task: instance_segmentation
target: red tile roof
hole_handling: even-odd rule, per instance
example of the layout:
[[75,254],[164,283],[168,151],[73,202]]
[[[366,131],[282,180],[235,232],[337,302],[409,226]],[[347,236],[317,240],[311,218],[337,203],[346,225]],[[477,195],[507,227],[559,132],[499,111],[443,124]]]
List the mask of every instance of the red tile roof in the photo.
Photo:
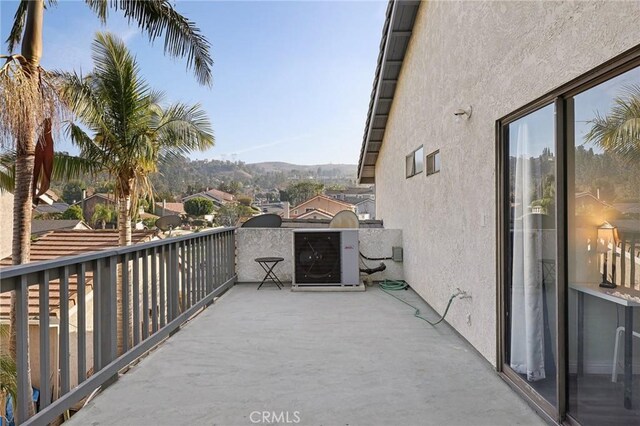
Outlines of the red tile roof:
[[168,211],[177,213],[178,214],[186,214],[186,213],[184,209],[184,204],[180,202],[167,202],[163,208],[163,202],[158,202],[156,204],[156,208],[158,208],[159,207],[165,209],[165,215]]
[[[111,248],[118,247],[118,230],[56,230],[41,236],[31,244],[31,261],[34,262],[54,259],[61,257],[86,253]],[[60,305],[59,280],[52,280],[49,285],[50,313],[55,314]],[[29,286],[29,315],[34,316],[39,315],[39,285]],[[133,244],[151,240],[155,233],[154,231],[132,230],[132,240]],[[1,293],[0,298],[0,317],[8,317],[10,308],[10,293]],[[72,302],[70,306],[75,305],[75,295],[77,291],[77,276],[69,276],[69,295]],[[92,273],[88,271],[84,285],[93,287]],[[11,257],[0,260],[0,268],[11,266]]]

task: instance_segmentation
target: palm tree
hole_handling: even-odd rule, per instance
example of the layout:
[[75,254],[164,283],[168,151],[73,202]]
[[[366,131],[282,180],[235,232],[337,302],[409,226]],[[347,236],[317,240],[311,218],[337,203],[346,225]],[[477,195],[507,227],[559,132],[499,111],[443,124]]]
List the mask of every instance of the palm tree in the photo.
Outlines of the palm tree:
[[[118,206],[119,245],[131,245],[131,223],[139,198],[154,196],[148,176],[158,171],[158,163],[172,160],[195,150],[204,150],[213,146],[214,140],[209,120],[198,104],[191,106],[179,102],[164,108],[161,104],[163,94],[151,90],[141,76],[135,59],[120,39],[108,33],[98,33],[92,46],[94,69],[90,74],[83,76],[73,73],[59,73],[59,78],[62,96],[80,121],[88,128],[92,136],[87,135],[76,122],[70,122],[66,129],[72,141],[80,148],[82,157],[99,166],[115,180],[115,194]],[[118,326],[118,349],[122,347],[121,327]],[[117,294],[119,309],[122,294]],[[119,312],[118,321],[123,318]]]
[[100,222],[101,224],[101,228],[104,229],[106,228],[106,223],[112,222],[114,217],[116,216],[113,208],[105,204],[97,204],[95,207],[94,212],[91,218],[93,224]]
[[626,163],[630,165],[637,165],[640,161],[640,85],[634,84],[623,88],[620,95],[614,99],[614,105],[605,117],[596,112],[596,118],[591,121],[592,127],[585,137],[585,142],[593,142],[605,150],[618,156]]
[[[34,173],[36,162],[35,155],[38,138],[46,142],[43,146],[52,153],[53,140],[50,133],[52,122],[57,118],[55,96],[46,96],[55,93],[49,90],[45,72],[39,67],[43,48],[42,35],[45,0],[20,0],[7,42],[9,53],[22,41],[21,55],[9,55],[6,65],[18,65],[0,70],[0,136],[8,136],[15,141],[16,153],[12,258],[14,264],[28,263],[30,256],[31,212],[34,182],[41,178],[40,172]],[[168,0],[111,0],[84,0],[93,12],[105,23],[109,8],[122,11],[129,21],[134,21],[153,41],[158,37],[164,37],[164,52],[174,57],[186,57],[188,67],[192,67],[200,84],[210,84],[212,60],[209,53],[209,43],[194,24],[176,11]],[[15,325],[15,298],[12,292],[10,317],[11,333],[9,346],[11,354],[15,357],[16,340]],[[27,415],[31,416],[35,412],[30,404]],[[48,0],[48,6],[56,5],[56,0]],[[45,172],[44,181],[49,182]],[[5,72],[12,69],[13,73]]]

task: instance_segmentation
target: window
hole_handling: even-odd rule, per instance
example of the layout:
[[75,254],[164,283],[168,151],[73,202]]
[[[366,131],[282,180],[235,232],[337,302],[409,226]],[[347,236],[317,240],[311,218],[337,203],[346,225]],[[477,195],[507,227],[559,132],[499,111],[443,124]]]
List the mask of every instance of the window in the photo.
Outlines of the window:
[[440,170],[440,154],[439,150],[438,150],[428,155],[427,156],[427,175],[431,175],[439,172]]
[[424,172],[423,147],[421,146],[406,157],[406,177],[408,178],[420,173]]

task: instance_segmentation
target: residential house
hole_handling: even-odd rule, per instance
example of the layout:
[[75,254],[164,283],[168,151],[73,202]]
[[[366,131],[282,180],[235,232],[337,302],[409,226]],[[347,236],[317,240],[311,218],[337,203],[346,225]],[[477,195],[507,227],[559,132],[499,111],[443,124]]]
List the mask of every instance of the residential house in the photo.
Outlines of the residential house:
[[376,219],[375,211],[376,203],[374,199],[367,198],[356,203],[354,203],[356,209],[355,211],[360,220]]
[[348,210],[355,211],[355,206],[323,195],[318,195],[311,198],[290,209],[290,217],[295,218],[315,210],[317,215],[325,215],[329,217],[332,217],[339,212],[343,210]]
[[283,202],[271,203],[264,203],[258,206],[263,214],[276,214],[284,218],[289,219],[290,207],[288,200]]
[[301,215],[296,216],[296,219],[329,219],[333,218],[334,214],[324,210],[316,208],[310,208],[312,209],[307,208],[304,213],[300,214]]
[[[118,232],[114,230],[54,230],[41,235],[31,243],[31,262],[49,260],[101,250],[118,246]],[[40,327],[37,318],[40,314],[39,286],[30,286],[29,291],[29,331],[31,346],[31,370],[33,386],[40,389],[41,383],[39,361],[39,345]],[[58,371],[60,310],[62,303],[60,291],[60,281],[56,279],[49,282],[50,348],[51,372]],[[71,375],[71,386],[77,385],[77,328],[78,322],[77,313],[78,279],[77,275],[71,275],[68,280],[69,300],[69,347]],[[86,345],[87,360],[91,360],[93,351],[93,303],[93,273],[87,272],[85,279],[87,340]],[[0,293],[0,325],[8,325],[10,309],[10,293]],[[154,231],[132,231],[132,240],[134,244],[154,239]],[[55,375],[50,378],[50,386],[55,396],[58,391],[58,379]],[[12,265],[11,257],[5,257],[0,262],[0,269]],[[93,366],[89,364],[85,366],[89,374]]]
[[91,229],[84,221],[75,219],[71,220],[45,220],[33,219],[32,224],[31,232],[32,236],[38,236],[51,231],[58,230],[87,230]]
[[[639,262],[640,219],[630,214],[615,234],[598,214],[580,215],[576,202],[600,203],[577,195],[608,174],[582,165],[578,149],[594,147],[595,157],[602,160],[612,154],[586,138],[595,118],[606,117],[617,102],[631,102],[629,87],[640,83],[640,6],[635,2],[445,2],[389,1],[358,167],[358,183],[376,185],[376,218],[384,221],[385,227],[403,229],[404,279],[441,315],[458,287],[472,297],[454,301],[446,320],[523,396],[550,422],[593,424],[637,424],[640,393],[634,390],[640,375],[640,355],[631,345],[640,323],[628,301],[638,307],[640,283]],[[640,188],[617,178],[616,183],[640,200]],[[640,168],[637,156],[629,156],[626,171]],[[546,206],[533,215],[527,210],[534,205]],[[619,286],[609,292],[599,284]]]
[[[90,222],[93,215],[95,211],[96,205],[101,204],[110,206],[117,210],[117,201],[113,194],[103,193],[96,193],[86,197],[82,200],[75,203],[72,205],[81,205],[83,212],[84,219]],[[96,224],[90,223],[95,227]]]
[[69,208],[69,204],[60,200],[59,202],[53,202],[52,204],[40,203],[34,207],[33,216],[39,216],[37,217],[43,216],[58,215],[63,213]]
[[164,201],[160,202],[155,202],[155,214],[160,217],[164,216],[173,215],[185,215],[186,213],[184,209],[184,204],[181,202],[169,202]]
[[191,199],[199,197],[205,198],[211,200],[217,209],[225,204],[232,203],[236,201],[236,197],[233,195],[223,191],[216,189],[209,189],[209,190],[183,197],[182,202],[185,202]]

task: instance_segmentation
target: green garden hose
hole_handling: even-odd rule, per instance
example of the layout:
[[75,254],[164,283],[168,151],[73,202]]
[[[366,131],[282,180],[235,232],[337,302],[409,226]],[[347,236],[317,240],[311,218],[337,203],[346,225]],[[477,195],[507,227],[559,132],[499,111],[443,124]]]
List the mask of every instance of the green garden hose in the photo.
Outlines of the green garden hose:
[[441,318],[437,322],[432,322],[422,316],[420,310],[406,301],[391,293],[391,291],[395,291],[404,290],[410,286],[404,281],[400,281],[388,280],[386,279],[380,283],[380,288],[386,293],[405,304],[409,306],[415,310],[414,316],[424,321],[433,326],[434,326],[440,323],[444,320],[453,301],[460,294],[453,294],[450,298],[448,302],[445,310]]

